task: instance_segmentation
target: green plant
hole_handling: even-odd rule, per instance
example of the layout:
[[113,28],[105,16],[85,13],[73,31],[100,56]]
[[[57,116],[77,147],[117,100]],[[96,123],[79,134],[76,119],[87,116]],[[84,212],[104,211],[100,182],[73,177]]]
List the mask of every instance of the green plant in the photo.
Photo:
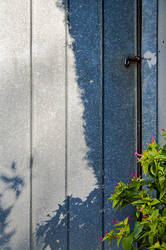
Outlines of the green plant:
[[[131,174],[131,178],[127,185],[121,181],[116,185],[114,193],[111,195],[112,205],[114,209],[121,208],[131,205],[135,208],[135,221],[133,229],[132,231],[129,224],[129,216],[122,221],[113,220],[114,228],[110,232],[106,232],[105,236],[99,240],[103,241],[108,240],[110,245],[113,240],[117,240],[117,245],[118,247],[121,241],[124,250],[143,249],[166,249],[166,144],[162,145],[156,143],[152,136],[151,144],[147,144],[147,149],[142,154],[134,153],[137,157],[138,162],[140,162],[143,172],[146,178],[141,178],[135,174]],[[166,130],[163,130],[163,136],[166,141]]]

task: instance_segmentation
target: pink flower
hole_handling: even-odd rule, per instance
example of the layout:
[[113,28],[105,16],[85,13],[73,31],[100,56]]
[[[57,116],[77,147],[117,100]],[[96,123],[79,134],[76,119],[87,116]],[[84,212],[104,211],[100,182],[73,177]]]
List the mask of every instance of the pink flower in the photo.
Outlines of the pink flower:
[[117,183],[116,186],[119,186],[119,183]]
[[108,234],[108,231],[106,231],[105,234]]
[[119,221],[115,219],[111,221],[113,222],[111,223],[118,224],[119,222]]
[[103,241],[103,237],[100,237],[100,241]]
[[155,140],[153,136],[151,138],[151,143],[155,142]]
[[142,155],[136,152],[135,153],[134,152],[135,156],[142,157]]
[[128,221],[130,218],[130,216],[128,216]]
[[144,215],[141,217],[145,218],[148,216]]
[[165,132],[166,130],[164,129],[162,129],[162,132]]
[[135,172],[134,173],[130,173],[131,178],[132,177],[136,177]]
[[114,238],[118,238],[118,236],[114,236]]

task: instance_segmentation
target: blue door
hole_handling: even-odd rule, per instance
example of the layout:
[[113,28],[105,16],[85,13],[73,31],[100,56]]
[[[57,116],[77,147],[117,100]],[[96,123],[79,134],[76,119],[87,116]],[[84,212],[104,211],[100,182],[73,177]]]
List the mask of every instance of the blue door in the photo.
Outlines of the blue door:
[[138,19],[138,1],[134,0],[35,0],[0,0],[0,7],[0,70],[0,179],[0,249],[9,250],[55,250],[78,250],[117,249],[116,244],[109,248],[107,244],[102,245],[98,239],[111,228],[113,219],[120,219],[133,213],[127,210],[114,212],[108,199],[118,181],[127,182],[130,177],[130,172],[136,171],[136,160],[134,154],[137,150],[138,120],[138,76],[139,72],[137,64],[131,63],[129,67],[125,67],[124,60],[126,56],[135,56],[140,53],[138,43],[139,30]]

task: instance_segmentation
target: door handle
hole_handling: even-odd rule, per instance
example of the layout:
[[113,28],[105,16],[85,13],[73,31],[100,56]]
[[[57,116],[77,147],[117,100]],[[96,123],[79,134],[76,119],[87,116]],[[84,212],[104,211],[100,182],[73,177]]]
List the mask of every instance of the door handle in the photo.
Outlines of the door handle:
[[130,65],[130,63],[141,63],[141,62],[143,58],[139,56],[128,56],[124,58],[126,59],[125,60],[124,63],[125,67],[129,67]]

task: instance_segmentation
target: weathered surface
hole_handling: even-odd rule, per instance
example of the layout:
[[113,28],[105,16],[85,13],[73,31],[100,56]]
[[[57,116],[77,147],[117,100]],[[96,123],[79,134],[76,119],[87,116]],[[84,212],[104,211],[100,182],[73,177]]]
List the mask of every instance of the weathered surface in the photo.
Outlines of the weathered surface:
[[0,64],[0,119],[1,123],[0,128],[0,249],[25,250],[29,250],[29,224],[30,216],[29,212],[30,196],[29,175],[30,145],[30,63],[29,55],[30,47],[30,24],[29,1],[15,0],[11,1],[7,0],[2,0],[0,3]]
[[159,141],[163,140],[162,139],[160,136],[162,132],[161,131],[162,129],[166,129],[166,107],[165,103],[166,95],[166,72],[165,68],[166,56],[166,24],[165,19],[166,7],[166,3],[164,0],[160,0],[159,3],[159,9],[158,16],[159,14],[158,21],[159,19],[158,28],[158,32],[159,30],[158,37],[158,127]]
[[32,200],[33,231],[35,234],[35,249],[44,249],[48,246],[52,249],[65,249],[65,221],[60,229],[58,225],[65,215],[63,212],[59,214],[60,218],[57,224],[54,217],[59,206],[65,199],[65,114],[65,62],[66,58],[65,51],[65,17],[64,10],[57,7],[56,2],[49,0],[34,0],[33,3],[33,64],[33,103],[32,110],[33,134],[32,151],[33,157],[32,180]]
[[[0,178],[1,186],[0,221],[2,225],[0,243],[0,249],[25,250],[30,250],[29,241],[35,250],[48,249],[95,250],[103,248],[98,239],[104,232],[112,227],[111,219],[119,219],[132,214],[130,210],[116,213],[111,209],[111,203],[108,198],[119,180],[128,181],[131,172],[136,170],[136,160],[134,154],[136,147],[136,65],[130,65],[129,69],[124,66],[124,56],[136,55],[136,0],[104,0],[76,0],[65,1],[57,0],[32,0],[32,12],[30,13],[30,1],[18,1],[1,0],[0,5],[0,23],[2,27],[0,31],[0,89],[0,117],[1,121],[0,132]],[[143,27],[143,55],[152,58],[143,62],[143,135],[145,140],[152,134],[156,135],[156,67],[155,63],[156,43],[156,29],[152,32],[155,23],[156,13],[156,0],[152,0],[150,4],[154,14],[153,18],[149,17],[151,13],[148,3],[144,0]],[[31,155],[33,160],[31,177],[29,168]],[[109,249],[106,243],[104,249]],[[112,249],[118,249],[113,244]]]
[[68,71],[68,147],[68,183],[69,205],[69,249],[75,250],[82,249],[102,249],[99,240],[102,234],[102,196],[101,187],[102,153],[101,114],[102,101],[101,96],[102,87],[101,76],[101,50],[100,46],[101,30],[102,26],[101,21],[101,5],[100,1],[70,0],[69,5],[69,28],[68,41],[71,44],[73,38],[72,46],[69,46],[67,55],[68,61],[67,67]]
[[143,14],[142,37],[142,54],[144,58],[142,68],[142,77],[143,87],[142,91],[143,97],[142,103],[143,121],[143,147],[146,147],[146,143],[150,141],[151,136],[154,136],[157,140],[158,133],[157,114],[158,96],[157,91],[158,93],[157,86],[157,5],[158,1],[156,0],[149,1],[145,0],[143,3]]
[[[129,69],[124,66],[124,57],[130,55],[135,55],[136,51],[136,12],[135,14],[136,6],[136,1],[112,0],[114,1],[105,1],[104,8],[104,87],[104,164],[104,180],[105,190],[104,188],[105,200],[104,206],[105,212],[105,220],[104,218],[105,231],[112,227],[112,219],[124,218],[128,215],[129,211],[124,211],[116,214],[111,207],[111,203],[108,199],[113,191],[117,182],[121,180],[127,182],[130,176],[130,172],[134,172],[136,168],[134,153],[136,150],[136,65],[130,65]],[[117,249],[117,245],[113,244],[112,249]],[[109,249],[106,246],[105,249]]]

